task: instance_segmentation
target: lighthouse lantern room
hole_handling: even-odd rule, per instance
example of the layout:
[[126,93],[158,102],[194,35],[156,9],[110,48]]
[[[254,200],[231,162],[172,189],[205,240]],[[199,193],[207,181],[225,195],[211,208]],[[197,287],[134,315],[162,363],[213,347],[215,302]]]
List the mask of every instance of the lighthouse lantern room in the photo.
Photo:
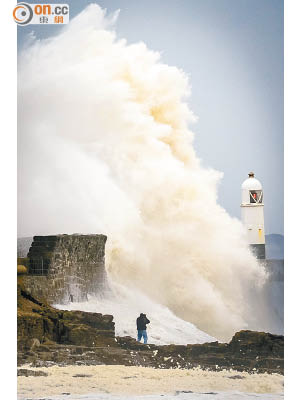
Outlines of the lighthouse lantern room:
[[253,252],[258,259],[265,259],[265,243],[264,220],[264,213],[263,192],[261,182],[254,177],[254,173],[250,172],[247,179],[242,183],[242,194],[241,215],[242,221],[247,231],[248,242],[251,247]]

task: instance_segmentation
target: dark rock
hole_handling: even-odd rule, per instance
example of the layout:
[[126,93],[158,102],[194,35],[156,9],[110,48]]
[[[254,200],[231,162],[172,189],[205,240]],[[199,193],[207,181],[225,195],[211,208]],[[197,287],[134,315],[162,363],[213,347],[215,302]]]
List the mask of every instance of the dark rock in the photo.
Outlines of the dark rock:
[[25,377],[32,376],[48,376],[48,374],[47,373],[43,371],[39,371],[26,369],[18,369],[17,374],[19,376],[27,376]]
[[122,377],[122,379],[133,379],[138,377],[136,376],[125,376],[127,377]]
[[[18,350],[21,351],[31,350],[40,348],[38,353],[49,352],[49,346],[45,346],[41,347],[45,342],[50,343],[59,343],[90,346],[116,346],[113,317],[109,315],[105,315],[94,313],[87,313],[80,311],[59,311],[45,303],[36,300],[22,288],[18,292],[18,319],[17,323],[18,329]],[[43,357],[50,357],[44,354]]]
[[18,277],[18,366],[28,362],[37,367],[55,365],[113,365],[146,366],[156,368],[199,368],[212,370],[229,369],[259,373],[283,373],[284,336],[246,330],[235,333],[229,344],[215,342],[211,343],[182,345],[169,345],[159,346],[151,344],[143,344],[130,337],[115,337],[113,316],[94,313],[88,313],[80,311],[61,311],[35,299],[24,290]]
[[227,378],[232,379],[245,379],[245,377],[240,375],[233,375],[235,376],[230,376]]
[[40,346],[40,342],[37,338],[34,338],[31,340],[30,349],[32,352],[35,348]]

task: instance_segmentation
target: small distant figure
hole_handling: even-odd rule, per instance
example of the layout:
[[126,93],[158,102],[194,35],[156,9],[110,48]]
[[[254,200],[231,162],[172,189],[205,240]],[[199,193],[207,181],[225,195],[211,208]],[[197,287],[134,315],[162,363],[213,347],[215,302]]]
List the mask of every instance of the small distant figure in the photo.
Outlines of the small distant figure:
[[138,334],[137,335],[137,341],[140,342],[142,337],[143,337],[144,341],[144,344],[147,344],[148,337],[147,334],[147,330],[146,332],[147,326],[145,326],[151,322],[147,319],[146,314],[141,313],[139,317],[138,317],[136,321]]
[[74,298],[75,297],[71,294],[70,293],[69,298],[70,302],[73,302]]

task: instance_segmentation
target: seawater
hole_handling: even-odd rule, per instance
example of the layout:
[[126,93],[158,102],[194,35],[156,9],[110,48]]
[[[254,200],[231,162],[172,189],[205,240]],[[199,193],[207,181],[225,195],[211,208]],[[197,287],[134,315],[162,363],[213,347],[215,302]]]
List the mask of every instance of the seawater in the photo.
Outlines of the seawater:
[[187,344],[211,342],[216,341],[216,338],[202,331],[193,324],[178,317],[168,308],[160,304],[156,303],[142,293],[136,290],[131,290],[120,285],[110,283],[113,288],[113,292],[104,298],[99,298],[88,296],[89,300],[85,302],[77,302],[65,304],[54,304],[57,309],[78,310],[89,312],[95,312],[113,315],[115,324],[116,336],[129,336],[136,338],[137,331],[136,328],[136,319],[142,312],[147,314],[150,323],[147,328],[148,334],[148,343],[160,345],[175,344]]
[[[173,394],[169,394],[138,396],[132,396],[114,395],[101,393],[95,394],[77,395],[73,395],[70,397],[66,395],[50,397],[48,395],[44,400],[60,400],[64,399],[75,400],[156,400],[160,399],[167,400],[232,400],[283,400],[283,394],[268,394],[246,393],[238,392],[234,392],[210,392],[196,393],[176,392]],[[19,400],[25,400],[24,398],[19,398]],[[30,400],[32,399],[25,399]]]

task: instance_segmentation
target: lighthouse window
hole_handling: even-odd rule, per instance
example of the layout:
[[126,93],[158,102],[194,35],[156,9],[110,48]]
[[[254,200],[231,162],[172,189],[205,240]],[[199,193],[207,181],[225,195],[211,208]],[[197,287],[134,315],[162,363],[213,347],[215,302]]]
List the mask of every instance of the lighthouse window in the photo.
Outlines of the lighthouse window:
[[250,191],[250,203],[262,203],[263,197],[262,190],[255,190]]

